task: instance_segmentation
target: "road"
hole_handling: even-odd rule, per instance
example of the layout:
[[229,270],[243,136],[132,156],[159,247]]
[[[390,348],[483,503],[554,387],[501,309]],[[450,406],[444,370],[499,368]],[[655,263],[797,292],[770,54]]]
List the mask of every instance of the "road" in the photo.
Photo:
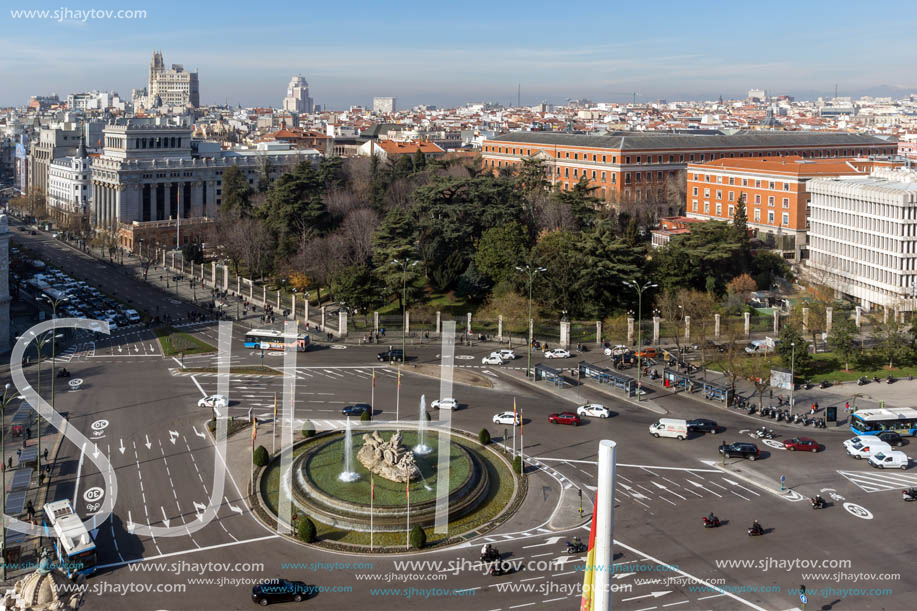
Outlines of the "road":
[[[914,471],[877,472],[843,454],[841,430],[814,431],[767,421],[782,439],[804,433],[825,444],[824,452],[799,455],[759,443],[766,452],[761,461],[720,460],[716,448],[724,441],[747,440],[761,419],[699,401],[691,395],[654,392],[648,397],[671,416],[715,418],[726,430],[716,435],[697,435],[686,441],[651,438],[647,428],[660,414],[587,386],[575,389],[582,398],[603,403],[615,412],[609,420],[585,419],[583,427],[549,425],[547,415],[576,406],[560,391],[522,381],[518,361],[503,368],[477,365],[489,348],[456,347],[457,361],[496,380],[497,390],[457,385],[454,395],[468,407],[452,414],[454,427],[475,433],[486,425],[499,442],[504,428],[490,423],[493,413],[511,408],[514,397],[525,416],[525,453],[530,463],[529,494],[520,510],[499,528],[453,548],[401,556],[359,556],[301,546],[270,531],[249,512],[237,478],[213,479],[219,459],[204,428],[208,413],[195,406],[199,398],[217,390],[213,374],[183,375],[179,361],[164,357],[150,331],[134,327],[75,346],[61,357],[74,377],[85,381],[78,389],[57,393],[56,408],[93,443],[79,447],[64,441],[58,456],[63,476],[53,482],[48,498],[75,498],[78,513],[89,521],[109,491],[91,458],[97,451],[110,459],[118,484],[115,513],[95,531],[103,569],[89,580],[88,609],[248,609],[251,580],[277,576],[299,578],[326,588],[308,606],[323,609],[564,609],[576,609],[584,559],[560,553],[565,539],[589,534],[586,526],[552,532],[550,518],[565,491],[581,489],[588,498],[596,485],[596,455],[599,439],[613,439],[619,443],[615,519],[615,608],[632,611],[658,609],[793,609],[800,601],[789,589],[807,585],[809,608],[870,609],[909,608],[915,577],[907,568],[914,546],[907,536],[889,544],[888,533],[911,524],[913,507],[900,501],[900,489],[917,483]],[[376,419],[395,418],[397,373],[374,358],[379,346],[321,347],[296,356],[296,415],[333,427],[343,404],[370,399],[374,371]],[[232,375],[230,413],[269,416],[280,381],[276,376]],[[519,569],[504,577],[488,577],[457,563],[476,560],[478,546],[492,542]],[[439,384],[435,379],[405,374],[402,379],[399,418],[415,418],[421,395],[437,397]],[[241,329],[234,330],[232,365],[260,365],[262,353],[241,348]],[[188,527],[177,537],[154,537],[131,532],[133,524]],[[216,518],[195,531],[216,486],[222,486]],[[411,348],[413,362],[438,362],[436,345]],[[164,298],[143,284],[131,298],[153,305]],[[185,326],[203,340],[215,344],[215,325]],[[819,492],[832,502],[829,508],[813,512],[805,498]],[[765,537],[748,538],[744,530],[756,518],[770,531]],[[701,517],[713,510],[725,523],[719,529],[702,529]],[[186,357],[185,366],[213,366],[215,356]],[[878,595],[850,593],[849,588],[890,588],[891,593]],[[280,368],[283,358],[270,353],[265,362]],[[779,493],[780,475],[795,494]],[[548,362],[570,368],[578,359]],[[424,561],[426,565],[402,566],[403,560]],[[862,575],[901,574],[898,579]]]

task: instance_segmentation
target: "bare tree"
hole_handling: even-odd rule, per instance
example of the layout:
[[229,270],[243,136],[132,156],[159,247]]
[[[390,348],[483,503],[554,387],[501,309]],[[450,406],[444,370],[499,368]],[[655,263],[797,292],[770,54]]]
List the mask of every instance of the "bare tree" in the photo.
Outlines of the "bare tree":
[[309,279],[310,286],[316,288],[319,304],[322,300],[321,293],[322,289],[329,286],[334,275],[344,264],[344,256],[346,252],[346,246],[340,236],[333,234],[328,236],[303,239],[297,252],[288,262],[287,271],[303,274]]
[[260,220],[247,218],[238,221],[239,232],[236,237],[240,240],[244,261],[252,278],[256,276],[263,280],[265,273],[269,271],[274,250],[272,237],[270,233]]
[[245,244],[246,238],[245,233],[247,229],[240,219],[235,219],[227,217],[221,217],[217,222],[217,229],[216,233],[219,246],[223,255],[232,265],[235,274],[239,276],[239,268],[241,263],[245,260],[246,254]]
[[366,262],[372,255],[372,237],[379,223],[379,215],[369,208],[359,208],[351,211],[346,217],[337,233],[341,236],[348,254],[348,264],[360,264]]
[[351,189],[333,189],[324,194],[324,202],[331,217],[337,220],[345,219],[351,212],[360,208],[363,204],[356,194]]

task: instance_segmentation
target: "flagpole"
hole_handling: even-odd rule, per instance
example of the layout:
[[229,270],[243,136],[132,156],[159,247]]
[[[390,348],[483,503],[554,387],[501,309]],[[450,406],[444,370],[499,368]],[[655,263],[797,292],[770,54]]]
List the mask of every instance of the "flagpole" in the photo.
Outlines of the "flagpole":
[[371,472],[371,512],[370,516],[371,536],[371,553],[373,550],[373,524],[374,502],[374,480]]
[[397,380],[396,403],[396,422],[400,418],[399,414],[400,410],[400,381],[401,371],[399,367]]
[[410,505],[409,492],[410,478],[407,479],[406,486],[407,512],[406,510],[407,517],[406,540],[406,548],[410,548]]
[[520,445],[519,454],[521,459],[520,463],[522,473],[524,473],[524,428],[523,419],[524,415],[522,410],[520,410]]
[[273,424],[272,431],[272,455],[276,453],[276,439],[277,417],[277,394],[275,391],[274,396]]
[[[513,457],[517,456],[516,455],[516,437],[515,430],[516,432],[515,421],[513,424]],[[517,413],[516,406],[516,399],[514,396],[513,405],[514,421]],[[521,424],[521,419],[520,422]]]
[[372,373],[371,397],[370,408],[371,406],[370,415],[372,417],[374,408],[374,401],[375,379],[375,368],[373,368]]

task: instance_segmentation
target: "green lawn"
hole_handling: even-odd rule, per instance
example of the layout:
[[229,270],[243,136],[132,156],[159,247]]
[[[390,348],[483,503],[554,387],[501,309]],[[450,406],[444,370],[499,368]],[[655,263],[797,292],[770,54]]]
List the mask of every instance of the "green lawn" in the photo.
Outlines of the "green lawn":
[[211,353],[216,351],[215,347],[202,341],[191,335],[183,332],[177,331],[171,327],[168,326],[156,328],[155,332],[158,338],[165,356],[176,356],[182,353],[186,355],[195,354]]
[[917,377],[917,365],[901,364],[889,369],[888,363],[876,358],[867,357],[858,362],[851,359],[849,372],[844,370],[845,363],[838,356],[831,352],[815,354],[810,366],[810,377],[812,381],[826,380],[831,381],[852,381],[864,376],[871,378],[875,376],[884,378],[890,374],[897,378],[902,378],[909,375]]

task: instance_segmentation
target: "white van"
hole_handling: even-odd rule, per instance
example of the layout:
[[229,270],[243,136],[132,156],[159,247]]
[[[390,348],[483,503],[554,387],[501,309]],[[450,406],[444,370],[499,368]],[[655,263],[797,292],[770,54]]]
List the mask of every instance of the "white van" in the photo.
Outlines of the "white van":
[[887,453],[892,451],[891,445],[877,438],[863,440],[861,443],[854,444],[846,448],[848,455],[852,456],[857,459],[869,458],[880,452]]
[[129,322],[135,323],[140,321],[140,315],[136,310],[132,309],[128,309],[124,311],[124,315]]
[[687,439],[688,433],[687,421],[682,419],[661,418],[655,423],[649,426],[649,432],[656,438],[664,437],[675,438],[681,440]]
[[909,459],[905,453],[901,451],[880,451],[869,458],[868,461],[871,466],[884,469],[889,468],[899,468],[903,470],[907,469],[909,465]]

